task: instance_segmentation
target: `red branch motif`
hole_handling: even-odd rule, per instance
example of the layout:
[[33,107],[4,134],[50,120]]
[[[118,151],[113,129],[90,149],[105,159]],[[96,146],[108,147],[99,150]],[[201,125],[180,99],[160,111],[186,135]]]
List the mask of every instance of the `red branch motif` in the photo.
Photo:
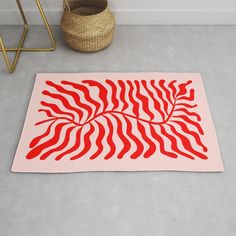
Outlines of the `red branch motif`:
[[[43,113],[46,118],[36,123],[34,126],[45,125],[45,129],[43,133],[32,140],[29,146],[30,150],[26,157],[28,159],[40,158],[40,160],[44,160],[53,155],[57,161],[68,157],[70,161],[85,157],[94,160],[100,156],[106,160],[116,157],[120,159],[127,157],[132,159],[158,157],[159,153],[170,158],[185,157],[193,160],[197,158],[205,159],[209,158],[204,154],[208,150],[200,138],[205,134],[200,123],[202,117],[195,111],[198,104],[194,104],[195,89],[189,87],[192,82],[190,80],[183,83],[179,83],[175,80],[168,83],[164,80],[157,81],[153,80],[149,81],[143,80],[120,80],[116,81],[108,80],[102,83],[94,80],[85,80],[80,83],[65,81],[58,83],[51,81],[46,81],[47,90],[42,91],[44,99],[41,103],[41,108],[38,112]],[[91,147],[96,147],[96,150],[91,153]]]

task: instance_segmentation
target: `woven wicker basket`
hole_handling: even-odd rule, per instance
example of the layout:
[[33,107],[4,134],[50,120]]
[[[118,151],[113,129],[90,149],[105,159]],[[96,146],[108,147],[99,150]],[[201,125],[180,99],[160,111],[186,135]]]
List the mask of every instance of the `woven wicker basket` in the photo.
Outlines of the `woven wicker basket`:
[[108,7],[107,0],[64,0],[64,13],[61,20],[61,26],[63,34],[64,39],[68,46],[76,50],[86,52],[92,52],[100,50],[107,47],[112,42],[114,31],[115,22],[114,17],[112,13]]

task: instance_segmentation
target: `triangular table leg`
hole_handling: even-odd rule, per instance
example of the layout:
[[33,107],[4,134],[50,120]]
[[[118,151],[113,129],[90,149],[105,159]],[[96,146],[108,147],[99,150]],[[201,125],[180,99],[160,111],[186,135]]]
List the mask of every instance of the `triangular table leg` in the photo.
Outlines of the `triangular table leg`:
[[5,62],[9,73],[11,73],[15,71],[16,66],[19,59],[20,54],[22,50],[21,50],[23,46],[28,30],[28,26],[27,21],[25,16],[21,5],[20,0],[16,0],[18,7],[20,11],[20,13],[24,23],[24,30],[21,37],[20,41],[17,48],[14,50],[12,51],[16,51],[14,59],[12,65],[10,62],[9,58],[7,54],[8,49],[5,47],[4,42],[2,37],[0,35],[0,50],[2,51]]
[[[23,47],[23,44],[26,37],[26,35],[28,31],[28,26],[27,22],[20,0],[16,0],[19,9],[23,20],[24,22],[24,31],[21,38],[20,42],[17,48],[5,48],[3,40],[1,36],[0,39],[0,44],[1,48],[0,49],[3,53],[4,59],[7,66],[9,72],[12,73],[15,69],[19,58],[20,52],[24,51],[25,52],[35,52],[50,51],[54,51],[56,48],[56,42],[46,16],[41,5],[40,0],[35,0],[36,4],[38,8],[49,36],[52,43],[52,46],[48,48],[27,48]],[[16,55],[12,66],[10,63],[7,55],[7,51],[15,51]]]

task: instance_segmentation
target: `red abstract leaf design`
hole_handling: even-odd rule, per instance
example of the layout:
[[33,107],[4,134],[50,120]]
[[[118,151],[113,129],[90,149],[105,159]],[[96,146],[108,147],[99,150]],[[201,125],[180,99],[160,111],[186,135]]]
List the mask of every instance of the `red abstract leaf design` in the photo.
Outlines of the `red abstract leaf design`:
[[[37,111],[44,114],[45,119],[37,122],[34,126],[45,125],[46,128],[43,133],[33,139],[29,145],[30,149],[26,157],[28,159],[40,158],[40,160],[44,160],[54,155],[57,162],[63,158],[68,158],[74,160],[87,157],[91,160],[102,157],[106,160],[117,157],[119,159],[128,157],[132,159],[158,157],[160,153],[168,158],[186,157],[193,160],[197,158],[206,159],[207,147],[203,144],[202,139],[204,132],[201,126],[201,117],[196,111],[197,104],[194,104],[195,90],[191,86],[192,80],[181,83],[175,80],[168,82],[161,80],[157,81],[153,80],[148,81],[144,80],[120,80],[116,81],[108,80],[102,83],[94,80],[84,80],[79,83],[68,81],[61,81],[59,84],[51,81],[46,81],[47,89],[42,92],[44,99],[41,103],[42,108]],[[97,149],[91,154],[90,150],[92,146]],[[117,141],[122,144],[118,151],[117,145]]]

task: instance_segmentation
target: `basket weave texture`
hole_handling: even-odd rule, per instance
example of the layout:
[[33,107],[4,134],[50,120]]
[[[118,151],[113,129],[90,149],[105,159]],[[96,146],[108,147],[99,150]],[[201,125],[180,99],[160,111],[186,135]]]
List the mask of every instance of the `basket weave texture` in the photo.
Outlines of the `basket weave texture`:
[[115,20],[113,15],[109,8],[106,0],[65,0],[64,7],[64,11],[63,15],[61,19],[61,26],[65,42],[73,49],[84,52],[91,52],[98,51],[105,48],[110,45],[113,39],[115,23]]

